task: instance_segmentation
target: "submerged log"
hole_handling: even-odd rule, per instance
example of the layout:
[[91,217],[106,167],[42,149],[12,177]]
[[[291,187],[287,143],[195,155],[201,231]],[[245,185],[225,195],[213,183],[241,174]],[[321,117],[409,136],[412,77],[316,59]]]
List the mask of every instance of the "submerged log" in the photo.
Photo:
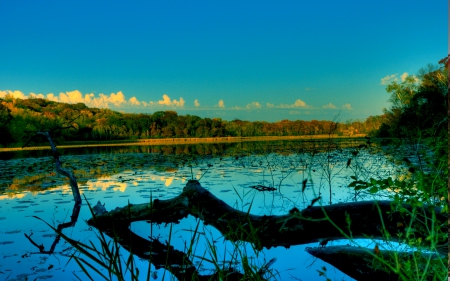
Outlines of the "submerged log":
[[[418,263],[429,266],[429,268],[438,268],[445,264],[445,257],[441,257],[435,254],[425,253],[398,252],[374,249],[365,249],[360,247],[350,246],[333,246],[322,248],[306,248],[306,251],[312,255],[332,265],[349,276],[357,280],[376,281],[381,280],[386,281],[411,280],[414,273],[407,269],[400,267],[396,268],[396,260],[402,260],[404,265],[408,260],[413,267]],[[420,265],[417,269],[424,270]],[[442,280],[440,279],[432,279],[435,280]]]
[[[408,230],[415,229],[431,228],[432,220],[437,220],[443,231],[447,231],[447,217],[434,207],[426,207],[420,208],[420,213],[425,219],[418,219],[412,215],[414,207],[404,204],[401,211],[393,210],[390,201],[371,201],[335,204],[333,205],[309,207],[301,211],[296,210],[285,215],[275,216],[262,216],[254,215],[234,209],[202,187],[198,181],[189,180],[180,196],[167,200],[155,200],[149,203],[136,205],[130,205],[116,209],[90,219],[88,223],[103,231],[110,231],[115,228],[122,227],[128,227],[132,222],[145,220],[154,223],[177,223],[190,214],[200,219],[206,224],[210,224],[222,233],[226,239],[233,241],[247,241],[253,243],[259,249],[280,246],[289,247],[295,245],[332,240],[352,238],[382,239],[403,242],[399,237],[405,237]],[[443,239],[437,243],[441,254],[447,254],[448,241]],[[431,242],[422,237],[422,246],[431,246]],[[415,233],[417,239],[419,234]]]

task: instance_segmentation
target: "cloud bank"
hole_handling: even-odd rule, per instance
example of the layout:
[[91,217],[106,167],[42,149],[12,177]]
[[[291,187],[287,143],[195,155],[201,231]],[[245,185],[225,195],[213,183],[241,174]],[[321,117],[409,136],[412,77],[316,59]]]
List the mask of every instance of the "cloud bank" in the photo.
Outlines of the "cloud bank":
[[62,92],[57,95],[50,93],[45,95],[40,93],[30,93],[27,97],[23,92],[6,90],[7,91],[0,91],[0,98],[4,98],[7,94],[16,98],[24,99],[29,98],[44,98],[55,102],[72,103],[83,103],[90,107],[103,108],[108,108],[113,107],[117,108],[122,107],[140,107],[161,108],[165,107],[178,108],[183,108],[185,104],[185,101],[181,96],[178,100],[170,98],[167,94],[163,94],[162,99],[157,101],[140,101],[135,97],[131,97],[128,101],[121,91],[107,95],[100,93],[97,97],[94,93],[84,94],[84,95],[78,90]]
[[[93,93],[89,93],[83,94],[78,90],[63,92],[57,94],[49,93],[45,95],[41,93],[30,93],[26,95],[22,92],[17,90],[13,91],[9,90],[0,90],[0,98],[4,98],[7,95],[17,98],[23,99],[30,98],[44,98],[56,102],[73,103],[85,103],[88,107],[101,108],[110,108],[116,110],[121,109],[146,110],[144,109],[157,110],[173,109],[186,110],[206,110],[215,109],[220,111],[229,110],[267,110],[278,109],[280,112],[288,110],[291,114],[300,114],[301,111],[306,114],[306,110],[319,110],[317,109],[334,110],[339,108],[337,106],[331,103],[326,104],[321,107],[316,107],[308,104],[301,99],[297,99],[292,103],[284,103],[276,104],[267,102],[263,104],[258,101],[253,101],[245,106],[236,106],[226,107],[223,99],[220,99],[217,104],[210,106],[200,106],[199,100],[195,99],[192,106],[186,108],[185,105],[186,102],[182,96],[177,99],[171,99],[168,94],[163,94],[161,99],[147,101],[139,100],[134,96],[129,99],[120,91],[108,95],[101,93],[97,95]],[[339,107],[345,110],[353,110],[349,102]],[[395,75],[387,76],[386,81],[390,79],[398,79]],[[400,79],[406,79],[408,73],[404,73]]]

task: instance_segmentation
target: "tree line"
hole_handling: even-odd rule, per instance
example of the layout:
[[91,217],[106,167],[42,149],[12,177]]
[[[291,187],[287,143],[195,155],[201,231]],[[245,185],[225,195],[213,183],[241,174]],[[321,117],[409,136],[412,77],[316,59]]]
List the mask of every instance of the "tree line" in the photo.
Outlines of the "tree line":
[[[2,135],[0,142],[0,146],[11,146],[23,144],[31,133],[41,130],[51,131],[65,126],[67,130],[60,130],[54,133],[57,141],[95,141],[151,138],[224,137],[229,136],[240,137],[263,136],[288,136],[328,134],[334,121],[314,120],[308,121],[298,120],[294,121],[286,120],[274,122],[257,121],[253,122],[236,119],[232,121],[228,121],[217,118],[203,118],[193,115],[179,115],[174,111],[157,111],[151,114],[142,114],[122,113],[108,109],[90,108],[82,103],[72,104],[56,102],[40,98],[21,99],[6,95],[4,99],[0,99],[0,128]],[[378,116],[372,116],[363,121],[350,121],[340,124],[334,133],[341,135],[351,135],[357,133],[367,133],[377,130],[381,124],[382,117]]]
[[[69,129],[53,132],[57,141],[95,141],[152,138],[224,137],[229,136],[240,137],[263,136],[293,136],[329,134],[335,121],[319,120],[306,121],[302,120],[284,120],[276,122],[234,120],[228,121],[217,118],[203,118],[193,115],[179,115],[174,111],[157,111],[151,114],[141,114],[123,113],[103,108],[90,108],[82,103],[72,104],[56,102],[40,98],[21,99],[8,95],[0,99],[0,128],[1,132],[0,147],[22,145],[31,134],[40,130],[53,131],[64,126]],[[377,116],[370,116],[364,120],[350,120],[338,124],[333,133],[340,135],[366,134],[381,137],[407,137],[413,135],[423,137],[444,136],[448,104],[447,100],[448,88],[448,58],[441,59],[438,66],[429,65],[427,68],[420,70],[418,76],[409,76],[400,83],[394,81],[387,86],[386,90],[390,95],[391,108],[384,110],[384,114]]]

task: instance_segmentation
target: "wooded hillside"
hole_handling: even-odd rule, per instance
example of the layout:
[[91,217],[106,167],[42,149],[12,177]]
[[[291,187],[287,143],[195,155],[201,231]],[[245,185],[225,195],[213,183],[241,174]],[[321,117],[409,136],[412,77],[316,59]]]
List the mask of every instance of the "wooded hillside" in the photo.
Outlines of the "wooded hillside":
[[[20,99],[7,96],[3,99],[0,98],[0,130],[2,131],[1,146],[21,146],[30,132],[47,131],[63,126],[72,126],[71,130],[63,130],[53,134],[58,141],[93,141],[153,138],[222,137],[229,136],[240,137],[263,136],[294,136],[324,134],[329,134],[332,121],[320,121],[316,120],[306,121],[298,120],[294,121],[284,120],[272,123],[261,121],[254,122],[239,120],[228,121],[217,118],[203,118],[193,115],[179,115],[174,111],[157,111],[151,114],[140,114],[122,113],[108,109],[90,108],[82,103],[73,104],[61,103],[39,98]],[[339,123],[335,133],[339,135],[350,135],[358,133],[368,133],[376,130],[380,127],[383,117],[379,116],[372,116],[363,121],[348,121],[344,123]]]

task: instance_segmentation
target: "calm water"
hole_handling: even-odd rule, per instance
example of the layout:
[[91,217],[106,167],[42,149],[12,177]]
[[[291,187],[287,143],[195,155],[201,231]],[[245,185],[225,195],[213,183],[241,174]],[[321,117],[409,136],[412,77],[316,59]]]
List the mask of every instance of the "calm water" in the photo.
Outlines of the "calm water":
[[[67,168],[73,169],[78,180],[81,192],[92,206],[99,201],[109,210],[127,205],[149,202],[150,198],[168,199],[178,196],[189,179],[198,179],[203,187],[236,209],[247,211],[251,205],[250,213],[260,215],[285,214],[294,207],[302,209],[309,205],[312,199],[321,196],[320,204],[357,201],[361,200],[386,199],[383,195],[372,195],[361,192],[357,193],[347,187],[351,181],[350,176],[355,175],[362,179],[398,176],[401,171],[384,154],[373,149],[356,149],[359,143],[340,144],[338,150],[323,152],[315,146],[285,142],[265,143],[146,147],[129,147],[75,150],[64,150],[61,157]],[[34,215],[54,226],[69,221],[73,206],[73,197],[66,179],[54,173],[53,160],[43,152],[30,154],[20,153],[4,155],[0,163],[0,277],[4,280],[87,280],[85,276],[73,260],[67,263],[74,250],[62,239],[56,246],[53,254],[42,254],[23,234],[30,236],[38,244],[49,250],[55,239],[54,232]],[[334,280],[353,280],[330,265],[314,258],[304,251],[305,247],[317,247],[318,243],[254,252],[249,244],[241,243],[238,248],[247,254],[251,263],[260,267],[274,257],[278,259],[271,267],[279,280],[326,280],[316,272],[326,265],[328,277]],[[213,241],[219,255],[219,261],[230,260],[228,252],[234,248],[231,242],[223,240],[219,232],[200,223],[199,230],[202,234],[196,244],[195,255],[211,259],[207,243]],[[74,227],[65,229],[64,233],[73,239],[86,243],[90,240],[97,244],[95,229],[91,229],[85,222],[91,215],[84,199],[79,218]],[[191,239],[192,231],[198,223],[195,218],[189,217],[172,227],[171,245],[182,251]],[[144,222],[132,223],[132,230],[143,237],[159,237],[161,242],[169,241],[169,226],[155,225]],[[213,265],[199,259],[194,259],[202,274],[210,273]],[[250,187],[259,184],[276,187],[276,191],[260,192]],[[171,280],[170,274],[159,269],[151,278]],[[148,265],[146,261],[136,259],[144,281]],[[374,241],[367,240],[357,242],[361,245],[374,247]],[[328,245],[349,244],[348,240],[328,242]],[[307,189],[302,193],[302,182],[307,178]],[[352,158],[351,165],[347,167],[348,158]],[[123,256],[127,259],[128,253],[124,251]]]

